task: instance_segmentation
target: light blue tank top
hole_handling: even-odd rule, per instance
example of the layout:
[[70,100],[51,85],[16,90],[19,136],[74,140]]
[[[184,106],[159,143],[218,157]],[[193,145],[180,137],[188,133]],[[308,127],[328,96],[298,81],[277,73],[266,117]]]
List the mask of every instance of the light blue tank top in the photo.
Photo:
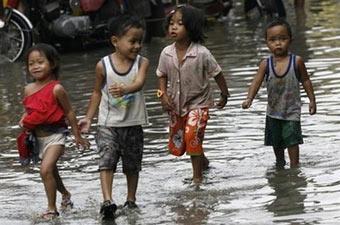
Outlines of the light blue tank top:
[[267,116],[278,119],[296,121],[300,121],[301,113],[301,108],[300,85],[299,78],[296,67],[296,55],[290,54],[289,63],[286,72],[282,76],[278,76],[275,71],[274,66],[273,58],[272,56],[267,59],[267,63],[266,82],[268,99],[267,110]]
[[134,93],[130,93],[121,97],[117,98],[113,97],[108,91],[108,88],[112,83],[129,85],[134,82],[138,75],[139,63],[141,59],[140,55],[137,56],[134,62],[128,72],[124,74],[121,74],[116,71],[112,62],[110,55],[104,57],[101,61],[104,66],[105,77],[106,81],[104,86],[102,87],[101,92],[102,95],[101,100],[99,107],[98,120],[98,125],[109,127],[123,127],[147,124],[147,114],[143,90],[138,91]]

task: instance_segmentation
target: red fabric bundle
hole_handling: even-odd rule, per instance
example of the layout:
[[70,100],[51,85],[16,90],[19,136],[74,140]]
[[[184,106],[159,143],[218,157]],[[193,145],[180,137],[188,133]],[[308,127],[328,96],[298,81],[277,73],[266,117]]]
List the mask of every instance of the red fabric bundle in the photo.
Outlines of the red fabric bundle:
[[28,136],[29,138],[29,133],[25,130],[24,130],[20,132],[17,138],[17,146],[19,154],[20,162],[24,165],[25,165],[29,164],[32,152],[32,151],[27,144]]

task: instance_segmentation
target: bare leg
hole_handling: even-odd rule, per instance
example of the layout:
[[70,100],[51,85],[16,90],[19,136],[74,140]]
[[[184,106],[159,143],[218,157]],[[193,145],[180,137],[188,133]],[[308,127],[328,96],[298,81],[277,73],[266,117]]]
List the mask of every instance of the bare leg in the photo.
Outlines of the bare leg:
[[284,167],[286,163],[284,153],[284,148],[274,148],[276,147],[273,148],[276,159],[276,165],[278,168],[282,168]]
[[64,185],[62,180],[59,174],[58,168],[56,167],[55,166],[54,173],[54,177],[56,181],[56,185],[57,191],[58,191],[62,194],[62,198],[64,201],[62,201],[62,204],[63,205],[65,200],[63,199],[68,199],[70,202],[71,194],[66,188]]
[[207,170],[209,167],[209,161],[207,157],[206,157],[204,153],[201,155],[202,170]]
[[202,171],[202,157],[201,155],[199,156],[191,156],[191,159],[193,171],[193,182],[197,184],[197,183],[201,183],[203,178]]
[[56,203],[56,195],[57,187],[58,185],[54,173],[55,175],[55,170],[57,161],[62,154],[64,150],[64,146],[58,145],[53,145],[47,149],[43,158],[40,169],[40,174],[44,184],[46,194],[48,201],[48,210],[52,210],[56,211],[57,210]]
[[101,187],[104,201],[103,202],[100,209],[100,214],[102,214],[103,218],[104,219],[113,218],[114,216],[115,210],[116,212],[117,207],[112,201],[112,196],[113,176],[114,178],[113,170],[101,170],[100,173]]
[[54,172],[54,176],[56,181],[56,185],[57,191],[58,191],[62,194],[62,198],[61,207],[62,209],[66,209],[68,207],[73,207],[73,202],[71,200],[71,193],[68,191],[64,185],[62,180],[59,174],[58,168],[56,167],[55,166]]
[[138,183],[139,178],[139,174],[126,174],[127,182],[127,201],[131,201],[134,202],[136,201],[136,194]]
[[59,174],[58,168],[55,165],[54,172],[54,177],[56,181],[56,185],[57,191],[58,191],[63,195],[70,195],[70,194],[64,185],[62,180]]
[[295,146],[288,147],[288,151],[290,160],[290,164],[291,168],[297,167],[299,164],[299,145],[293,145]]
[[302,8],[304,8],[305,0],[294,0],[295,9],[296,8],[304,9]]
[[113,170],[101,170],[100,173],[101,187],[104,201],[109,200],[111,201],[112,199],[112,192],[113,174]]

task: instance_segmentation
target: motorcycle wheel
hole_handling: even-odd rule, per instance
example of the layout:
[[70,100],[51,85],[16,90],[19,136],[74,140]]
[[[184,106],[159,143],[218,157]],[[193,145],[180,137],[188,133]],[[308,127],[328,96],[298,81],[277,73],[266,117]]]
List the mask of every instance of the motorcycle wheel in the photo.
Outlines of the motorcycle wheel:
[[4,27],[0,29],[0,54],[6,57],[10,62],[14,62],[23,56],[28,48],[32,46],[33,42],[33,37],[32,28],[30,25],[23,17],[20,13],[15,10],[12,10],[8,21]]

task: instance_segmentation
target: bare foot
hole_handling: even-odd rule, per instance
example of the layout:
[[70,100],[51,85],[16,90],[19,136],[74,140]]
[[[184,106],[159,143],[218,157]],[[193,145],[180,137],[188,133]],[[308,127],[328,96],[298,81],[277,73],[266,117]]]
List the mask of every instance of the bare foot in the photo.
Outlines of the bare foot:
[[201,178],[193,178],[193,183],[197,185],[197,184],[201,184],[203,179]]
[[73,206],[73,202],[71,200],[71,194],[68,192],[62,195],[61,209],[72,208]]

